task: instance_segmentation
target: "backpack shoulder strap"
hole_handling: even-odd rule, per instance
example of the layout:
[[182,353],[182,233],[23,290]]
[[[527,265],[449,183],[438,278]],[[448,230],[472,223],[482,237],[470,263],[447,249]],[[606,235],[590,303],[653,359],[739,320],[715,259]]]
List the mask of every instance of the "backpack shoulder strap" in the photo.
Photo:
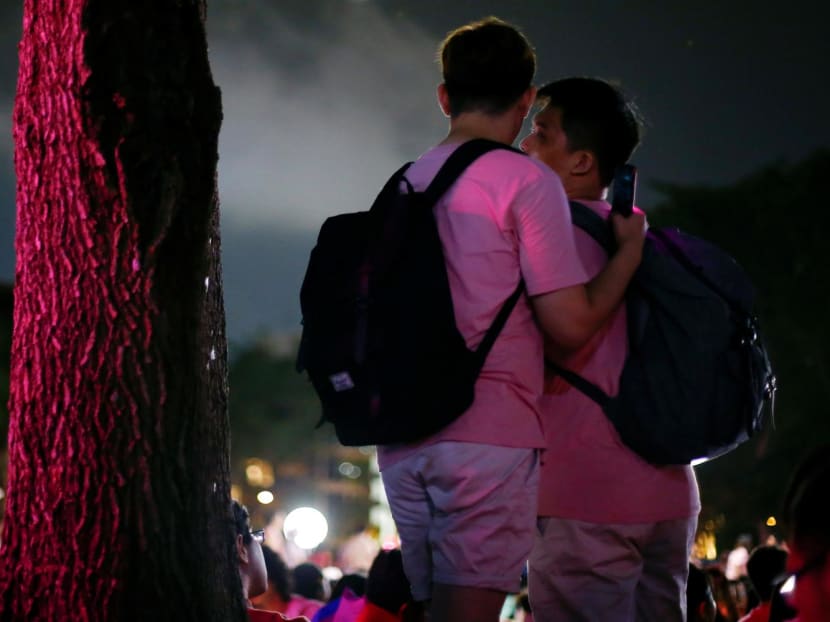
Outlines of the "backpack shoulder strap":
[[520,279],[519,283],[514,291],[503,304],[493,322],[479,344],[475,352],[478,360],[478,370],[480,371],[496,339],[506,323],[524,289],[525,285],[523,279]]
[[442,166],[423,194],[423,204],[431,208],[435,205],[440,198],[453,184],[469,165],[484,154],[497,149],[503,149],[516,152],[524,156],[524,154],[510,146],[505,144],[485,139],[472,139],[457,147]]
[[605,220],[584,204],[574,201],[569,201],[572,219],[573,224],[587,233],[601,246],[610,254],[616,249],[616,244],[609,226]]
[[[472,139],[457,147],[442,166],[423,194],[423,205],[431,209],[445,192],[450,188],[469,165],[484,154],[497,149],[503,149],[515,152],[526,157],[523,153],[506,144],[484,139]],[[489,352],[521,295],[524,289],[524,283],[521,278],[515,290],[503,304],[494,320],[476,350],[478,372],[482,368]]]
[[[616,245],[610,228],[605,220],[584,204],[574,201],[569,202],[573,224],[587,233],[610,254],[614,252]],[[560,366],[545,358],[546,367],[561,377],[574,388],[593,401],[604,410],[607,408],[610,398],[600,387],[574,372]]]
[[545,360],[545,365],[548,369],[561,377],[574,388],[597,404],[604,412],[611,398],[598,386],[583,377],[572,371],[555,364],[546,357]]

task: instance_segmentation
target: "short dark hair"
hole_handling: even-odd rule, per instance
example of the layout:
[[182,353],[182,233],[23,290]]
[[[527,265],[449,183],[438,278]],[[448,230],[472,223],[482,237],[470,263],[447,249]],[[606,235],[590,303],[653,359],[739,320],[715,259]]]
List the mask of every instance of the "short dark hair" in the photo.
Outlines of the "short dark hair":
[[830,445],[823,445],[816,448],[807,455],[794,471],[784,496],[783,511],[784,525],[788,532],[788,537],[798,548],[811,553],[821,554],[830,550],[830,496],[827,492],[830,488]]
[[528,40],[517,28],[498,18],[490,17],[462,26],[450,32],[439,47],[439,56],[443,78],[449,99],[451,117],[465,112],[480,111],[489,114],[498,114],[507,111],[531,85],[536,67],[535,53]]
[[750,555],[746,565],[748,576],[753,589],[761,601],[766,602],[772,598],[773,590],[773,583],[786,569],[787,552],[780,547],[763,545],[755,548]]
[[294,567],[292,573],[295,592],[304,597],[312,599],[321,600],[325,599],[325,592],[323,584],[324,576],[321,569],[318,565],[311,562],[304,562]]
[[334,586],[329,601],[333,600],[341,596],[345,589],[349,589],[355,596],[363,596],[366,591],[367,577],[359,573],[350,573],[342,576]]
[[569,151],[585,149],[594,153],[597,159],[601,183],[606,187],[611,184],[616,168],[626,163],[640,142],[640,122],[639,115],[633,103],[628,100],[620,89],[601,79],[581,77],[571,77],[550,83],[540,88],[537,94],[537,103],[544,109],[549,107],[559,109],[562,116],[561,120],[562,130],[566,133]]
[[393,613],[400,611],[401,607],[412,600],[409,583],[404,572],[401,552],[398,548],[390,550],[381,550],[374,560],[368,574],[366,590],[366,597],[368,601],[384,609]]
[[263,544],[262,548],[263,556],[267,573],[267,580],[273,585],[274,589],[284,601],[290,600],[293,589],[291,572],[279,554]]
[[231,503],[232,509],[235,532],[237,535],[241,535],[243,539],[243,543],[248,544],[252,538],[251,532],[250,517],[249,513],[246,507],[234,499]]
[[703,611],[707,609],[710,603],[714,603],[714,598],[710,581],[708,575],[702,570],[689,562],[688,568],[689,572],[686,585],[687,610],[690,622],[701,618],[698,613],[703,605]]

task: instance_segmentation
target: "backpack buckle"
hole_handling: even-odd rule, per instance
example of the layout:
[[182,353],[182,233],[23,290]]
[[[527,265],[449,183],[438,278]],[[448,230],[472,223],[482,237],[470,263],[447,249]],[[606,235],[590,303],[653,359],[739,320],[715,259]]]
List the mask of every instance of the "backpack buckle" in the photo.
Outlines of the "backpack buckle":
[[757,323],[757,318],[751,316],[747,316],[745,321],[744,332],[740,340],[740,344],[743,346],[751,346],[757,343],[759,338]]

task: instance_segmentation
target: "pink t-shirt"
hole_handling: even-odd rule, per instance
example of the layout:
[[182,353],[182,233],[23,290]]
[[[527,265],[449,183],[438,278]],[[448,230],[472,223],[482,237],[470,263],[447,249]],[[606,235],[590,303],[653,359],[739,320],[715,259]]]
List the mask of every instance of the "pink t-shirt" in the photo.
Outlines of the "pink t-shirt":
[[[685,518],[698,514],[700,508],[699,494],[693,470],[688,466],[655,467],[641,458],[622,443],[614,427],[595,403],[556,377],[546,379],[545,394],[541,400],[547,447],[543,453],[538,511],[540,515],[598,523],[643,523]],[[626,312],[623,304],[589,343],[562,365],[578,373],[613,396],[618,392],[619,379],[627,351]],[[585,232],[576,228],[575,237],[580,259],[591,278],[600,272],[608,260],[606,252]],[[580,201],[605,218],[610,214],[610,205],[603,201]]]
[[[560,180],[552,171],[535,160],[511,151],[497,150],[481,156],[461,176],[434,208],[440,236],[443,242],[457,324],[469,347],[477,347],[502,305],[524,277],[527,293],[532,296],[586,282],[585,272],[576,254],[569,208]],[[543,383],[541,334],[536,326],[527,295],[521,297],[496,341],[476,383],[474,403],[464,414],[440,432],[417,444],[381,446],[377,449],[381,468],[390,466],[425,444],[446,441],[473,442],[501,446],[534,448],[543,445],[538,403]],[[424,190],[457,145],[441,145],[428,151],[411,166],[406,175],[416,190]]]
[[289,617],[297,617],[304,616],[311,619],[313,616],[324,604],[323,602],[315,599],[310,599],[297,594],[291,594],[291,597],[286,606],[284,614]]

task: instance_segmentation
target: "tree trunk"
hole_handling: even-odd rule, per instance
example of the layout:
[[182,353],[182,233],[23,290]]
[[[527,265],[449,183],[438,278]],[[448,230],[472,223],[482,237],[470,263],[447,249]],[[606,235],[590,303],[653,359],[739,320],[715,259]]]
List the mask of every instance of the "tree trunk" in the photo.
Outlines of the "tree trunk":
[[229,518],[229,487],[226,346],[222,298],[215,174],[222,103],[207,61],[203,0],[25,0],[14,130],[17,180],[17,260],[11,378],[8,494],[0,564],[0,609],[3,620],[244,620],[244,611]]

